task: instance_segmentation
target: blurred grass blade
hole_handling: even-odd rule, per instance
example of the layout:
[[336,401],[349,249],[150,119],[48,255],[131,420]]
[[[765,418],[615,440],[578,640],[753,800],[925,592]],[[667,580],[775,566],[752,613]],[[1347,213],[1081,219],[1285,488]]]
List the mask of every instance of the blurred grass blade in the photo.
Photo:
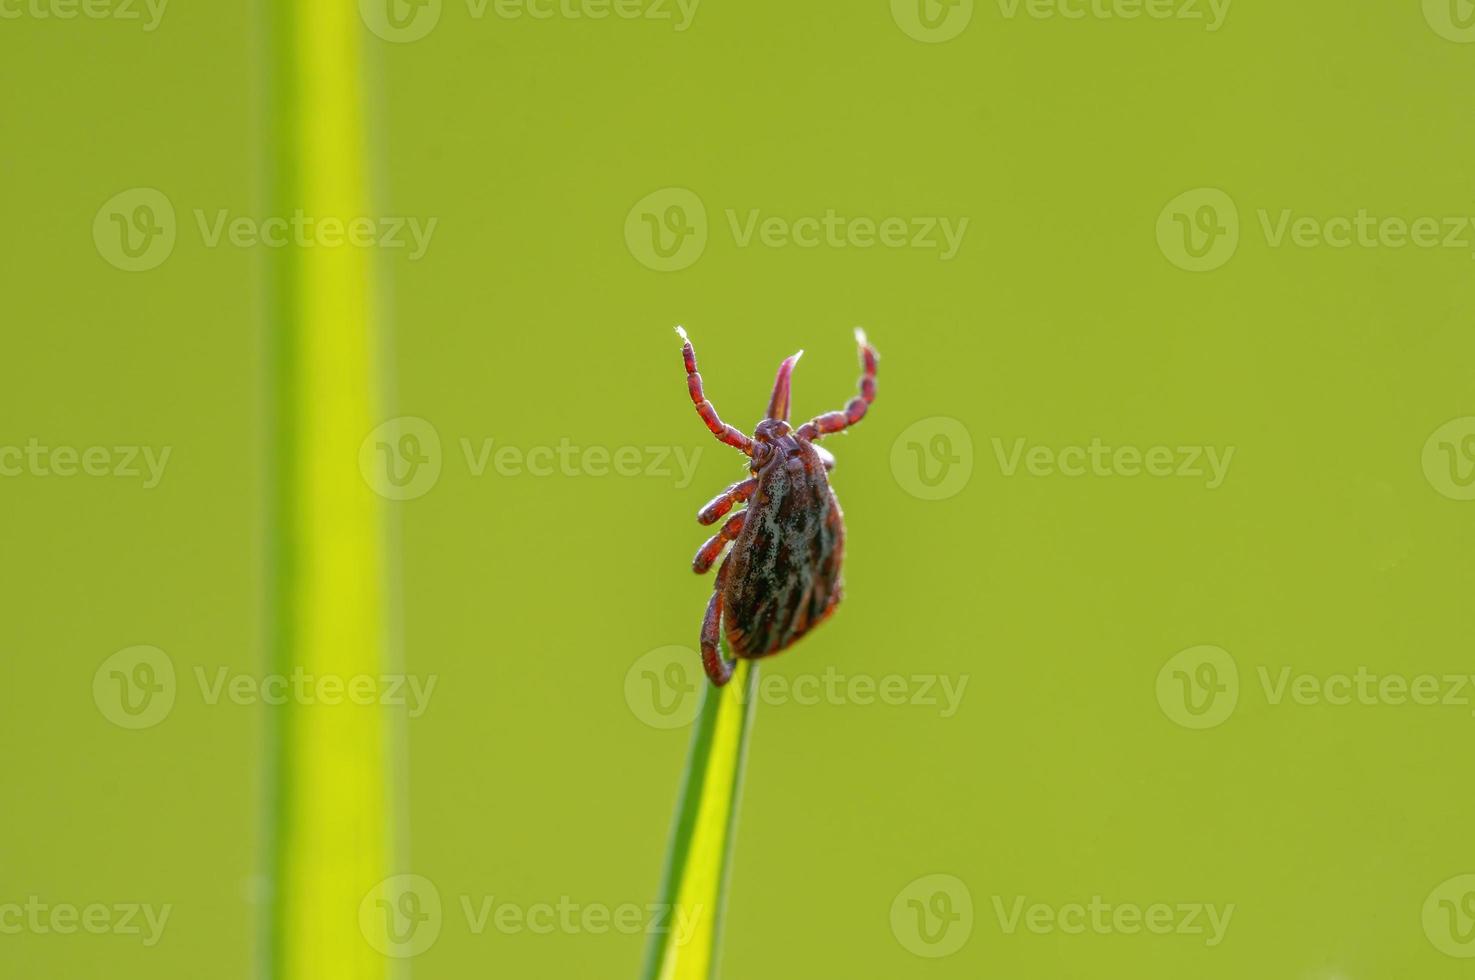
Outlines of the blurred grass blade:
[[[271,339],[274,350],[273,542],[272,567],[273,673],[345,677],[381,674],[386,651],[383,504],[359,476],[359,444],[378,422],[378,336],[371,257],[366,249],[297,246],[276,251],[271,263]],[[356,912],[365,893],[388,874],[391,837],[387,758],[390,729],[382,706],[296,703],[292,698],[276,712],[269,810],[267,969],[272,980],[383,980],[387,961],[361,935]],[[266,0],[271,95],[268,118],[270,214],[349,218],[372,214],[366,169],[367,115],[363,93],[363,26],[352,2]]]
[[[732,680],[723,688],[706,687],[703,704],[694,725],[685,778],[676,810],[660,901],[671,908],[667,931],[651,934],[641,980],[707,980],[716,976],[727,870],[733,843],[758,674],[754,661],[738,660]],[[724,637],[723,653],[731,658]]]

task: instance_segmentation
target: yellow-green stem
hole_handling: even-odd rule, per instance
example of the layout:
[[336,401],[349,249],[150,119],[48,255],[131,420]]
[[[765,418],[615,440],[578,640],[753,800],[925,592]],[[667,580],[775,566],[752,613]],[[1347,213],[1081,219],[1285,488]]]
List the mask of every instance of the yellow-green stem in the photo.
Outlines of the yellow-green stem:
[[[738,660],[732,680],[723,688],[708,687],[694,727],[685,777],[675,814],[660,901],[670,907],[669,930],[651,935],[641,980],[709,980],[717,975],[722,918],[729,861],[733,845],[759,668],[752,660]],[[730,656],[724,640],[724,654]]]
[[[272,642],[275,671],[289,675],[298,668],[315,677],[379,676],[386,654],[383,504],[361,479],[357,464],[360,442],[378,422],[378,321],[370,256],[363,249],[297,246],[273,253],[270,335],[274,352]],[[388,975],[387,960],[366,941],[356,916],[362,897],[391,870],[389,724],[382,707],[292,702],[274,717],[265,967],[275,980],[378,980]],[[271,214],[348,218],[372,213],[366,168],[367,114],[363,92],[364,32],[355,3],[338,0],[266,0],[271,97],[267,119]]]

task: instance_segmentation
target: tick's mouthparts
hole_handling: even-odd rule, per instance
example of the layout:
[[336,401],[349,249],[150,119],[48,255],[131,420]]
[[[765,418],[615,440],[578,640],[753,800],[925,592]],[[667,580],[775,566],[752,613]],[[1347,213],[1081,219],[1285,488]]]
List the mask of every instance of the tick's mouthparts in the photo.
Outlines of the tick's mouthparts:
[[805,352],[801,350],[782,362],[777,374],[766,418],[788,420],[790,411],[790,397],[791,377],[794,367]]

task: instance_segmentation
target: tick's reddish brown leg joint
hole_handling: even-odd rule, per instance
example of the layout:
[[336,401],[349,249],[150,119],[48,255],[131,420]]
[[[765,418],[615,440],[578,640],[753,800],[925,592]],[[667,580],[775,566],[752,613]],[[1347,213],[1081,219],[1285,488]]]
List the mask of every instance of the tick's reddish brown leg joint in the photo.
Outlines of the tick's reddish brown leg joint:
[[700,643],[703,667],[712,683],[719,688],[730,681],[733,673],[733,665],[722,658],[720,650],[720,628],[723,603],[722,599],[728,567],[725,560],[717,575],[714,591],[709,601],[701,628]]
[[735,427],[723,423],[712,404],[705,398],[701,376],[698,372],[693,347],[682,328],[678,327],[677,332],[683,339],[683,359],[688,378],[689,394],[702,420],[718,440],[742,451],[750,457],[754,455],[754,444],[750,438]]
[[828,434],[841,431],[859,422],[864,416],[876,396],[876,377],[879,359],[875,350],[869,344],[863,332],[858,327],[856,333],[863,371],[859,384],[859,395],[848,402],[844,410],[826,413],[816,417],[799,428],[796,434],[802,438],[814,440]]
[[745,522],[746,511],[733,515],[723,526],[719,532],[703,544],[693,559],[693,570],[698,574],[702,574],[709,570],[727,544],[738,536]]
[[731,485],[699,511],[697,518],[700,524],[709,525],[714,523],[731,510],[736,503],[749,501],[759,482],[754,478]]

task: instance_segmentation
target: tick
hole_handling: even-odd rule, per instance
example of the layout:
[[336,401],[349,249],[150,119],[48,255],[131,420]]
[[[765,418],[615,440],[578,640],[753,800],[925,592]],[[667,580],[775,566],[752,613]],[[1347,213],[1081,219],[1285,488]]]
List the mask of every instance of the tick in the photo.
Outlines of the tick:
[[858,394],[842,410],[821,414],[795,429],[789,423],[791,374],[803,351],[784,360],[779,368],[766,415],[758,423],[752,437],[723,422],[705,395],[692,344],[679,326],[690,396],[700,417],[718,440],[748,455],[748,478],[727,488],[697,513],[702,525],[715,524],[740,503],[746,506],[726,520],[719,532],[703,544],[692,561],[695,573],[705,574],[731,544],[718,569],[699,637],[703,666],[714,686],[729,682],[734,668],[719,652],[719,630],[724,630],[731,650],[740,658],[756,659],[781,652],[829,616],[840,601],[843,589],[841,570],[845,535],[842,512],[827,477],[836,460],[816,441],[860,422],[875,398],[878,355],[858,327],[856,333],[862,370]]

